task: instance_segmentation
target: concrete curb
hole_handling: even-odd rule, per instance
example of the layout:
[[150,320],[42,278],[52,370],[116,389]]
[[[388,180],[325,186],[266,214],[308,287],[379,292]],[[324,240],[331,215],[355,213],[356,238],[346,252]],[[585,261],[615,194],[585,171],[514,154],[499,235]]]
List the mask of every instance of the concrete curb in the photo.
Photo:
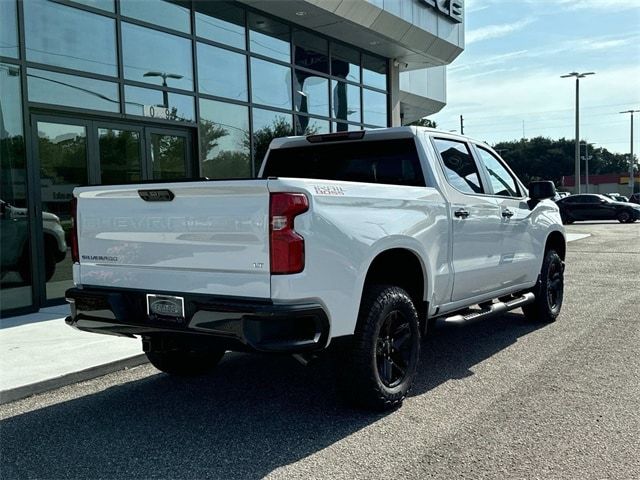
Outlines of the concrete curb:
[[8,403],[28,397],[37,394],[52,390],[65,386],[99,377],[116,371],[141,365],[148,362],[147,358],[145,354],[141,354],[96,366],[50,379],[45,380],[7,390],[0,391],[0,405]]

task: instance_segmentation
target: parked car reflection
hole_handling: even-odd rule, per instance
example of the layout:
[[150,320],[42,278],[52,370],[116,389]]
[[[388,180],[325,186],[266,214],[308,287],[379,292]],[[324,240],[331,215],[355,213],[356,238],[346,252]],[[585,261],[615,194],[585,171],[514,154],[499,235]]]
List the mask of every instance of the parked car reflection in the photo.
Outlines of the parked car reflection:
[[[18,272],[25,283],[31,283],[31,273],[29,251],[29,238],[27,209],[13,206],[0,199],[0,219],[1,225],[0,232],[1,272],[2,276],[9,272]],[[53,277],[56,268],[56,264],[64,260],[67,250],[64,232],[59,217],[51,213],[43,212],[42,217],[43,223],[44,245],[45,277],[48,282]]]

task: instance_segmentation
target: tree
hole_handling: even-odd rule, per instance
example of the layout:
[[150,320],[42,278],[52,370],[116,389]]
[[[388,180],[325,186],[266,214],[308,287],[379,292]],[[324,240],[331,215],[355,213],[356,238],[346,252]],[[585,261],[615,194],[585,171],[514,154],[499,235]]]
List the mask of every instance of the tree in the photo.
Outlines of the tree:
[[437,126],[436,122],[427,118],[422,118],[408,124],[410,126],[417,126],[433,128],[437,128]]

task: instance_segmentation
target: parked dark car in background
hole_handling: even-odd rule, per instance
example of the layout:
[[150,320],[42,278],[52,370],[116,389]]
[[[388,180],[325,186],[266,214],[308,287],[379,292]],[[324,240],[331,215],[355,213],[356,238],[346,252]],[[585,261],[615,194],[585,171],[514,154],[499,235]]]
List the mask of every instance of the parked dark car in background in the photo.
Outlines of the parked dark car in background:
[[556,202],[559,207],[563,223],[569,224],[575,221],[594,220],[611,220],[616,219],[622,223],[630,223],[634,222],[640,218],[640,206],[625,202],[617,202],[603,195],[595,194],[576,194],[561,199]]
[[635,193],[631,195],[629,199],[629,202],[637,204],[640,204],[640,193]]

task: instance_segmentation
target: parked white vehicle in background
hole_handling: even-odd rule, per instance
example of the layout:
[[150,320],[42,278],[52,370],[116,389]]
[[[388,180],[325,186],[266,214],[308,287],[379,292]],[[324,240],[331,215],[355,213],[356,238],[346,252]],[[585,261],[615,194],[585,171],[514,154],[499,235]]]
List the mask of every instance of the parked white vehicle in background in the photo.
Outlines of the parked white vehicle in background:
[[227,349],[291,353],[304,360],[332,346],[338,349],[336,375],[343,396],[361,406],[382,409],[399,405],[409,390],[418,366],[421,337],[431,320],[442,317],[451,322],[492,315],[521,307],[531,321],[554,322],[562,307],[565,240],[552,182],[534,182],[527,190],[491,147],[464,137],[416,126],[277,139],[272,142],[257,179],[82,187],[73,191],[77,202],[74,277],[76,287],[66,293],[72,309],[68,324],[85,331],[140,337],[149,360],[159,369],[172,374],[193,374],[211,371]]

